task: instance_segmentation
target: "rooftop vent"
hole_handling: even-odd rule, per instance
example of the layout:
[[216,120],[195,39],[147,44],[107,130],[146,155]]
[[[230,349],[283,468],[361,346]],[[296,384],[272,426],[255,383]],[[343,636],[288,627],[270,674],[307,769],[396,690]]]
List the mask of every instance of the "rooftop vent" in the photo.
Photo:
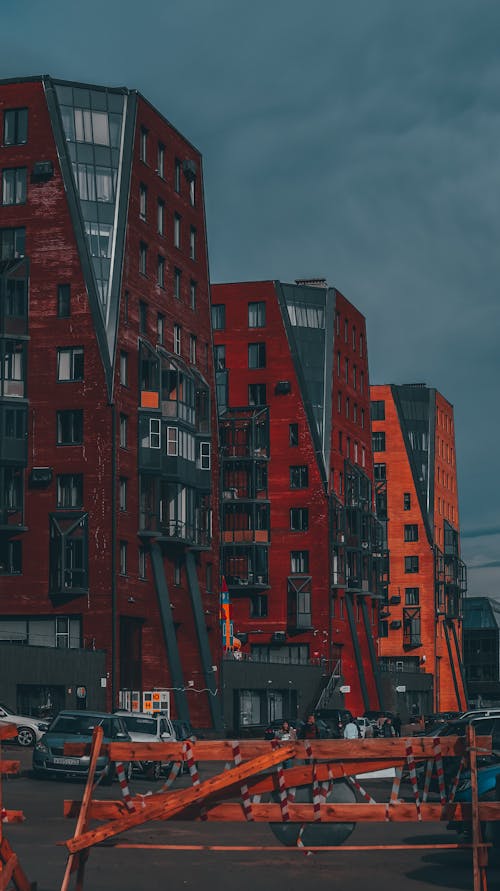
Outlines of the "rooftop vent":
[[327,288],[327,280],[324,278],[312,278],[310,279],[296,279],[295,284],[299,286],[304,286],[322,288]]

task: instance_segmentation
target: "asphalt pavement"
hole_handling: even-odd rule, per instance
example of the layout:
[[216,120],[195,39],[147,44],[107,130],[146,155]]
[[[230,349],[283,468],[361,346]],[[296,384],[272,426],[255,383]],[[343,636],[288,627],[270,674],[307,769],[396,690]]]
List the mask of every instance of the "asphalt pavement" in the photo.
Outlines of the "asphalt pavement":
[[[139,849],[119,849],[107,845],[91,850],[86,869],[85,888],[89,891],[138,891],[161,888],[218,891],[290,891],[290,886],[314,887],[315,891],[331,891],[333,885],[347,891],[387,891],[388,886],[407,891],[472,891],[472,854],[467,850],[378,851],[350,852],[344,849],[307,856],[302,852],[284,847],[277,851],[234,852],[182,851],[177,852]],[[76,780],[37,780],[30,776],[31,752],[4,746],[4,757],[21,759],[23,771],[21,776],[4,781],[4,806],[24,810],[26,821],[19,825],[4,826],[5,832],[30,880],[38,882],[38,891],[59,891],[66,863],[66,848],[58,843],[72,837],[75,822],[63,818],[63,799],[81,799],[83,784]],[[141,844],[276,845],[276,840],[267,824],[240,824],[173,821],[165,824],[151,823],[127,833],[118,840]],[[366,824],[358,824],[345,845],[456,843],[459,837],[439,824]],[[500,888],[500,850],[489,857],[488,881],[490,891]],[[378,802],[389,798],[391,780],[368,787]],[[134,777],[131,792],[144,794],[156,786],[146,779]],[[116,782],[111,788],[99,788],[97,797],[111,799],[121,796]],[[176,781],[179,786],[190,785],[189,775]]]

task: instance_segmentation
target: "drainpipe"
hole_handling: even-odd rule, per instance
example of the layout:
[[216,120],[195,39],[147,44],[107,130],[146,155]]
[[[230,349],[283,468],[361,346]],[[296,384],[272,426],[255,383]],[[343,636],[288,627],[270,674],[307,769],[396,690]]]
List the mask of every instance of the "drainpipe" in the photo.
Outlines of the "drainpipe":
[[117,598],[116,575],[116,554],[117,542],[116,519],[116,478],[117,468],[116,445],[116,418],[115,405],[111,402],[111,435],[112,439],[111,462],[111,687],[112,709],[117,708],[117,687],[116,668],[117,646]]

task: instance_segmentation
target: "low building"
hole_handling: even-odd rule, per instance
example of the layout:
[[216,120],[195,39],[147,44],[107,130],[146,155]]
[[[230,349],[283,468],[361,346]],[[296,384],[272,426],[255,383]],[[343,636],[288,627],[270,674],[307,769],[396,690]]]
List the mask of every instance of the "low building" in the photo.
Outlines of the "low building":
[[491,597],[473,597],[466,598],[464,605],[464,623],[463,627],[464,661],[469,698],[476,706],[500,702],[500,603]]

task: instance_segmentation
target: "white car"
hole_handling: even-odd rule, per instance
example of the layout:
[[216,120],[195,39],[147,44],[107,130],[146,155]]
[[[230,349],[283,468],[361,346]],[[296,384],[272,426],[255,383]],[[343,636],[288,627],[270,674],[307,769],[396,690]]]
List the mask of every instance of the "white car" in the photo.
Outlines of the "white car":
[[19,745],[26,747],[34,746],[41,738],[43,734],[48,728],[48,723],[34,718],[17,714],[5,705],[0,704],[0,725],[13,724],[17,726],[18,730],[17,741]]
[[[118,710],[114,713],[119,714],[125,724],[129,735],[133,742],[176,742],[176,735],[171,720],[166,716],[158,713],[152,714]],[[160,778],[164,766],[161,761],[143,761],[132,763],[135,769],[155,780]]]

